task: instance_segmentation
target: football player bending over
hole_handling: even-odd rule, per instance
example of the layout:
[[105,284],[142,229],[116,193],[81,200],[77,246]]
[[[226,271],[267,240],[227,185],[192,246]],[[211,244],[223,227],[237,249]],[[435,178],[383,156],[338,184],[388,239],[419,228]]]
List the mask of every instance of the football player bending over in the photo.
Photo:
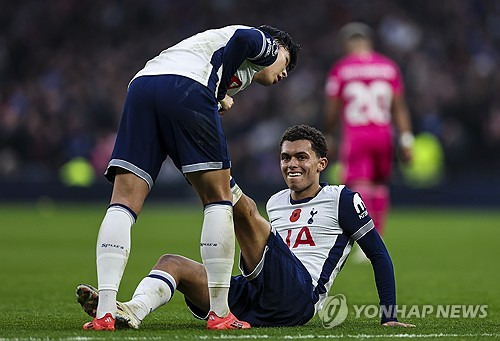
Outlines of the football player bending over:
[[[129,85],[113,151],[105,176],[114,184],[109,206],[100,227],[96,244],[97,282],[100,297],[94,319],[84,324],[83,330],[114,331],[117,308],[117,293],[131,250],[131,229],[135,222],[166,158],[170,157],[174,164],[184,175],[196,191],[204,208],[200,250],[206,274],[205,283],[208,287],[211,316],[207,324],[208,329],[232,328],[234,323],[243,328],[251,327],[246,321],[237,321],[229,308],[228,297],[235,252],[235,234],[233,224],[233,207],[230,183],[230,159],[220,117],[234,105],[233,96],[248,87],[253,81],[266,86],[280,83],[296,65],[299,47],[287,32],[265,25],[254,27],[232,25],[221,28],[208,30],[187,38],[163,51],[148,62],[133,78]],[[169,282],[181,284],[180,274],[170,274]]]

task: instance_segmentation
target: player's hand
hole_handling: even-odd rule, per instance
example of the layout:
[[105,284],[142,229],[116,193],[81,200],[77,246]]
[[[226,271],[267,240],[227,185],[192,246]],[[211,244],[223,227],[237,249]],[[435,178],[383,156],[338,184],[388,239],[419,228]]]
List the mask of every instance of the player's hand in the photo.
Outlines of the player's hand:
[[412,148],[410,148],[400,147],[400,157],[401,161],[405,164],[409,164],[411,162],[412,158]]
[[415,139],[412,133],[408,131],[405,131],[400,134],[399,141],[399,153],[401,161],[405,164],[409,164],[412,160],[412,148],[414,144]]
[[395,321],[388,321],[390,322],[383,323],[382,326],[393,327],[402,327],[406,328],[411,327],[415,327],[415,325],[413,324],[406,323]]
[[220,115],[224,115],[226,111],[230,110],[234,103],[234,102],[233,98],[226,94],[224,99],[223,99],[219,101],[220,105],[219,113]]

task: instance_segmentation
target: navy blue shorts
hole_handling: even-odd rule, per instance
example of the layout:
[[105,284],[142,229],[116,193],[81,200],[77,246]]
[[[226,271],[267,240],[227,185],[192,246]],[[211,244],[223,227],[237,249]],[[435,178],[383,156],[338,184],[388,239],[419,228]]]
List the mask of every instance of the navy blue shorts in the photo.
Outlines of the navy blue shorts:
[[146,181],[151,188],[166,158],[170,157],[177,168],[184,173],[206,170],[231,168],[226,141],[217,107],[218,103],[214,95],[208,88],[193,80],[182,76],[172,75],[159,75],[157,76],[142,76],[133,81],[128,90],[113,152],[105,176],[113,183],[117,167],[131,171]]
[[[231,311],[238,319],[248,322],[254,327],[263,326],[293,326],[306,324],[314,315],[315,311],[314,304],[312,278],[304,266],[290,250],[278,234],[271,233],[267,243],[266,253],[264,253],[263,266],[253,279],[252,273],[248,278],[242,275],[232,277],[230,287],[228,300]],[[201,310],[186,298],[187,305],[196,317],[203,318],[209,313]]]

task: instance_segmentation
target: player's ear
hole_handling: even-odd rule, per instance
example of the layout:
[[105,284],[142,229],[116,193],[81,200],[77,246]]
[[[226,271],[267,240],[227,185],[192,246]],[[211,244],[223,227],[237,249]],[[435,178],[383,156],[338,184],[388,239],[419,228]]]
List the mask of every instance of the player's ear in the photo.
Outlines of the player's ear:
[[321,157],[320,159],[319,157],[318,168],[318,172],[321,172],[326,169],[326,168],[328,164],[328,159],[325,157]]

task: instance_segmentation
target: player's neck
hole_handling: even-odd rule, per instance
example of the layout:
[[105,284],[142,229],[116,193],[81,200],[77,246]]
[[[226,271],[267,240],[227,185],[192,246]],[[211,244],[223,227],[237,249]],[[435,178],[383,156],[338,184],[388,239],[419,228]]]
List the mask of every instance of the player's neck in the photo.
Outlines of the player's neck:
[[347,50],[348,54],[368,54],[372,53],[373,49],[371,44],[369,42],[363,41],[359,41],[359,42],[348,45]]
[[372,53],[374,51],[370,49],[365,47],[358,47],[360,48],[355,48],[350,51],[350,54],[361,55],[368,55]]
[[315,197],[321,190],[322,186],[318,183],[303,191],[298,192],[292,190],[290,195],[293,200],[296,201],[305,200],[303,199],[311,198]]

